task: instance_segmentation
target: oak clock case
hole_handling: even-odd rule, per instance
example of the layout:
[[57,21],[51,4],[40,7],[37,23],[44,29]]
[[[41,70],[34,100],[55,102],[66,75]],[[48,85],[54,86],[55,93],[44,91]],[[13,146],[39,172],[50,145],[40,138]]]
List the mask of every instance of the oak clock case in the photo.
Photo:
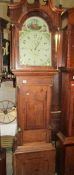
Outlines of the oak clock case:
[[51,138],[51,132],[50,121],[51,113],[50,115],[51,105],[52,91],[53,81],[53,77],[57,72],[56,67],[57,69],[56,59],[54,59],[55,42],[54,38],[55,30],[53,26],[53,22],[47,13],[38,9],[34,9],[25,14],[23,13],[16,22],[12,27],[12,58],[11,62],[12,66],[12,71],[15,75],[16,77],[17,91],[17,106],[18,134],[18,141],[21,145],[27,142],[37,142],[41,141],[50,142]]
[[[27,1],[23,0],[17,5],[10,6],[10,14],[11,20],[14,25],[12,25],[12,49],[11,56],[12,72],[16,75],[17,97],[17,123],[18,129],[16,137],[16,149],[14,155],[14,167],[15,175],[22,174],[22,175],[26,174],[30,175],[31,174],[35,175],[36,174],[44,175],[49,174],[55,174],[51,172],[54,171],[55,159],[55,148],[52,154],[52,148],[53,146],[51,142],[51,111],[52,95],[52,91],[54,83],[54,77],[57,72],[56,68],[57,68],[56,60],[54,55],[55,45],[54,35],[55,33],[55,29],[58,23],[53,19],[58,19],[58,15],[53,13],[49,5],[42,6],[39,2],[42,2],[36,0],[33,5],[28,5]],[[17,151],[19,147],[24,152]],[[19,153],[22,153],[22,158],[21,156]],[[23,154],[27,152],[29,154]],[[52,160],[52,164],[50,161],[48,160]],[[26,147],[28,149],[25,149],[25,145]],[[46,154],[44,153],[46,149]],[[49,147],[45,145],[49,145]],[[50,169],[49,171],[49,167],[51,167]],[[44,152],[41,151],[44,150]]]
[[[16,76],[17,90],[17,102],[18,122],[18,126],[20,133],[21,134],[18,133],[21,145],[26,142],[44,141],[48,142],[51,138],[51,130],[49,126],[50,120],[50,113],[51,101],[52,87],[53,83],[52,76],[56,73],[48,70],[52,69],[52,34],[51,25],[49,28],[49,19],[47,14],[42,12],[37,11],[33,11],[31,12],[30,12],[26,15],[20,18],[18,24],[16,24],[15,28],[15,32],[13,40],[15,41],[15,46],[16,46],[14,58],[15,59],[13,72],[14,72]],[[46,17],[42,17],[44,16],[44,13]]]

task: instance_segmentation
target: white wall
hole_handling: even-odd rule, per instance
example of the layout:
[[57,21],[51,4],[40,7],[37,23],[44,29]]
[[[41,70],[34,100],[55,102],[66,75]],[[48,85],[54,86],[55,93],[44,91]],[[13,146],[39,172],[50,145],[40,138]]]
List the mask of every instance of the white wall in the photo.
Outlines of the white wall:
[[71,7],[69,8],[74,7],[74,0],[52,0],[53,3],[58,6],[59,4],[63,4],[61,5],[67,8]]
[[5,18],[3,19],[9,20],[9,17],[7,15],[7,10],[8,4],[6,3],[0,3],[0,17]]
[[16,103],[16,88],[13,87],[13,82],[11,81],[6,81],[1,83],[0,92],[0,101],[3,100],[9,100],[15,103]]

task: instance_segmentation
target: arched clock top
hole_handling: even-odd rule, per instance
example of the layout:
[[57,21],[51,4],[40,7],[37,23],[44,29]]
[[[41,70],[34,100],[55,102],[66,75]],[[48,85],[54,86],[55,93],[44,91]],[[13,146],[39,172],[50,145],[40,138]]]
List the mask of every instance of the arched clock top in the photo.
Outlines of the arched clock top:
[[28,18],[27,18],[24,23],[23,22],[22,29],[20,30],[25,31],[32,31],[32,30],[36,31],[45,32],[49,32],[49,29],[47,24],[44,19],[39,17],[40,16],[32,16]]
[[[30,17],[32,18],[32,17],[36,18],[35,17],[39,19],[40,20],[36,20],[40,23],[40,26],[42,24],[43,26],[43,20],[46,26],[47,25],[50,31],[51,31],[56,28],[53,26],[53,24],[51,16],[49,17],[47,13],[42,10],[37,9],[33,9],[35,10],[32,10],[25,14],[22,14],[19,19],[15,25],[20,28],[23,26],[23,22],[24,24],[26,20],[27,22]],[[47,24],[46,25],[46,23],[47,23]]]

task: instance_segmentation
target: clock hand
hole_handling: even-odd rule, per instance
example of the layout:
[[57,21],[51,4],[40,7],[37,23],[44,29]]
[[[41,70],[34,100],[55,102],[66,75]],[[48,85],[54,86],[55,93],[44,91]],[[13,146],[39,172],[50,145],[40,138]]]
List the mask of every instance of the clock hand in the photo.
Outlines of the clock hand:
[[41,42],[42,38],[42,35],[39,41],[38,41],[34,49],[35,51],[37,49]]

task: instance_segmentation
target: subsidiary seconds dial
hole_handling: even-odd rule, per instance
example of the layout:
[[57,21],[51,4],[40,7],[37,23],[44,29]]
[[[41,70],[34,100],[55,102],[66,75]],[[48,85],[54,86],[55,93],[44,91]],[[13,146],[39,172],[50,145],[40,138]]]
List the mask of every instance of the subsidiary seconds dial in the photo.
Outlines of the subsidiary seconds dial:
[[[38,17],[30,17],[32,18],[31,20],[33,21],[29,21],[29,22],[31,26],[26,31],[22,32],[21,33],[19,42],[20,44],[20,63],[21,65],[30,66],[51,66],[51,35],[48,30],[48,28],[44,28],[47,26],[45,25],[44,24],[44,20]],[[41,28],[40,25],[38,27],[38,24],[42,24],[41,25]],[[38,23],[40,22],[39,20],[41,20],[42,23]]]

